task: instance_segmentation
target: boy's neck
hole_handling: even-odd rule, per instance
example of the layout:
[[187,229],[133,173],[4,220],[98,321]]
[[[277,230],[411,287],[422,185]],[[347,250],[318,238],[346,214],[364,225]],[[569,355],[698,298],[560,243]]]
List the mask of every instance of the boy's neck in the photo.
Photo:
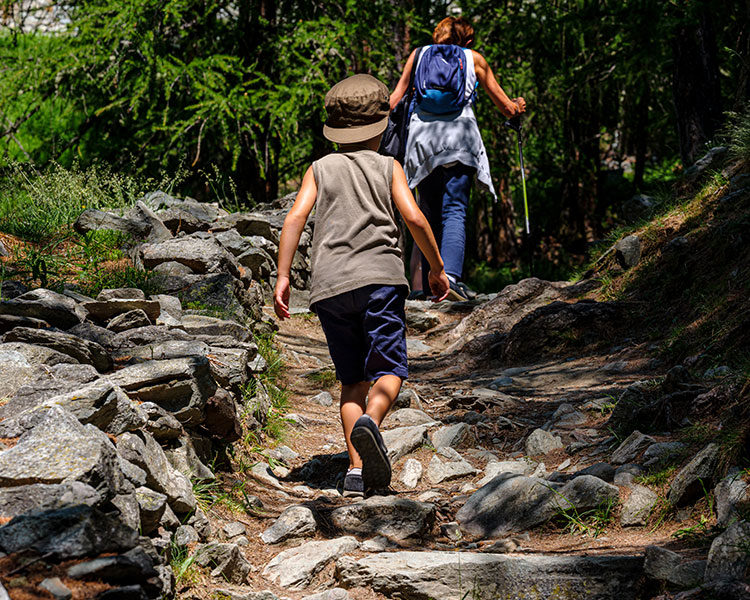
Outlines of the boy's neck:
[[351,152],[359,150],[368,150],[377,151],[379,147],[380,143],[380,135],[378,138],[372,139],[367,140],[363,142],[354,143],[350,144],[339,144],[339,151],[344,152]]

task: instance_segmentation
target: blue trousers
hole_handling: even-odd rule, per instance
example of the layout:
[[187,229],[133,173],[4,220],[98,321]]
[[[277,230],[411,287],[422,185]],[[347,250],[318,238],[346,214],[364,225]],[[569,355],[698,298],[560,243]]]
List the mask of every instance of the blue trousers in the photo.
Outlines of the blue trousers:
[[[417,187],[421,209],[431,226],[443,259],[446,273],[457,280],[461,280],[465,250],[466,230],[466,217],[471,187],[475,172],[474,168],[459,163],[449,167],[436,167]],[[427,293],[430,289],[428,281],[429,265],[423,256],[422,263],[423,288]]]

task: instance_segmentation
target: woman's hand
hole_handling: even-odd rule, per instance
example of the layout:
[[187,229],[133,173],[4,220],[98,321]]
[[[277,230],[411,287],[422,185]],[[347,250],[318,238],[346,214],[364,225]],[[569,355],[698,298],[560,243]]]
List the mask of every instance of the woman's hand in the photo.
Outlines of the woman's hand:
[[524,98],[522,97],[516,97],[518,98],[513,98],[512,101],[513,102],[517,105],[518,109],[517,116],[526,112],[526,102]]

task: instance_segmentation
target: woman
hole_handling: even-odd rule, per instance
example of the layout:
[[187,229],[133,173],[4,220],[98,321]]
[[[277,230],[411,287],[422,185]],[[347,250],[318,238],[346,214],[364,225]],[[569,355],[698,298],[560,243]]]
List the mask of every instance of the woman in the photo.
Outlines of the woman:
[[[499,85],[489,65],[482,55],[469,48],[473,44],[474,29],[466,18],[447,17],[438,24],[433,33],[433,44],[453,44],[463,48],[466,56],[466,84],[464,92],[467,102],[460,111],[448,114],[433,114],[424,110],[414,101],[409,126],[404,166],[409,186],[418,190],[420,206],[430,222],[445,262],[445,269],[451,284],[451,299],[464,300],[473,294],[462,281],[465,240],[465,224],[471,184],[475,174],[481,187],[496,197],[491,179],[487,157],[472,106],[477,81],[504,116],[512,118],[526,112],[526,101],[520,97],[511,100]],[[416,51],[409,56],[400,79],[389,99],[392,110],[407,91]],[[427,269],[423,258],[422,289],[429,290],[426,278]],[[425,55],[419,54],[418,63]]]

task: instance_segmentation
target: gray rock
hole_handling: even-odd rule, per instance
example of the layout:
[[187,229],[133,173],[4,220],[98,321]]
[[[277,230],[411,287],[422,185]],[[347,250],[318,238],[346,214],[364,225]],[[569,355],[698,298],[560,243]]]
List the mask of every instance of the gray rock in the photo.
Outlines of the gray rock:
[[25,327],[37,329],[46,329],[50,327],[49,323],[40,319],[36,319],[31,317],[27,317],[12,315],[6,315],[0,314],[0,333],[4,333],[18,327]]
[[421,410],[409,408],[402,408],[388,414],[387,419],[388,425],[393,424],[397,426],[404,427],[424,425],[432,426],[438,424],[432,417],[425,412]]
[[125,459],[118,453],[118,463],[121,470],[126,479],[132,483],[136,487],[145,486],[147,478],[146,473],[144,470],[131,463]]
[[253,466],[250,473],[253,478],[274,488],[283,491],[283,487],[278,480],[273,474],[268,464],[262,461],[260,461]]
[[7,419],[0,424],[0,434],[10,437],[15,437],[36,426],[51,407],[60,407],[77,418],[83,424],[90,423],[103,431],[117,435],[127,431],[137,429],[146,423],[146,417],[139,407],[133,404],[120,388],[105,380],[99,380],[74,390],[48,399],[36,406]]
[[415,426],[413,427],[404,427],[383,431],[382,434],[384,442],[388,451],[388,458],[394,464],[398,459],[415,450],[427,442],[426,434],[428,429],[424,426]]
[[347,591],[341,588],[335,588],[304,597],[303,600],[354,600]]
[[96,490],[89,485],[76,481],[57,484],[31,484],[14,487],[0,488],[0,518],[8,518],[38,510],[56,509],[72,505],[82,504],[90,506],[98,506],[102,501],[102,497]]
[[[147,326],[156,321],[160,314],[161,308],[159,301],[140,299],[115,298],[104,301],[98,300],[82,304],[87,311],[90,320],[101,323],[109,321],[109,329],[113,331],[122,331],[141,326]],[[125,326],[128,322],[123,320],[125,315],[136,312],[129,316],[130,326]],[[115,325],[111,326],[114,320]]]
[[121,522],[130,528],[136,531],[143,532],[141,527],[139,506],[136,496],[134,492],[123,494],[118,494],[110,500],[111,504],[117,508],[119,512],[119,518]]
[[750,561],[750,554],[748,550],[750,546],[750,523],[741,521],[733,524],[723,533],[714,539],[710,547],[705,573],[705,582],[710,585],[714,585],[723,582],[743,580]]
[[416,331],[421,332],[427,331],[435,327],[440,324],[440,319],[437,313],[431,311],[425,310],[420,306],[414,303],[407,302],[406,309],[406,323],[408,327]]
[[679,456],[685,448],[684,443],[675,441],[676,442],[661,442],[650,445],[646,450],[642,458],[644,467],[654,466],[671,458]]
[[319,406],[329,407],[333,405],[333,399],[330,393],[326,391],[322,391],[309,399],[311,402],[321,405]]
[[72,600],[72,592],[68,587],[63,584],[59,577],[45,578],[38,586],[51,594],[56,600]]
[[113,289],[104,289],[100,291],[96,298],[97,301],[104,302],[111,300],[146,300],[146,296],[142,290],[138,288],[115,288]]
[[731,470],[728,474],[716,487],[714,491],[716,502],[717,522],[719,526],[726,527],[735,521],[740,519],[741,516],[750,514],[750,483],[743,479],[742,472],[735,468]]
[[419,410],[424,410],[419,396],[416,391],[410,388],[402,388],[393,404],[393,409],[396,410],[406,408],[411,408]]
[[545,600],[561,598],[572,598],[636,600],[641,597],[639,581],[643,558],[632,556],[555,556],[533,555],[526,556],[464,552],[393,552],[376,554],[357,559],[346,557],[337,560],[337,571],[340,582],[347,588],[369,588],[389,598],[397,597],[406,600],[423,600],[436,597],[442,600],[461,600],[468,597],[484,600],[503,598],[523,598],[527,600]]
[[153,272],[168,278],[180,279],[184,276],[189,275],[195,275],[195,272],[190,267],[175,261],[165,261],[153,267]]
[[464,460],[445,462],[441,461],[435,454],[429,464],[427,470],[427,478],[434,484],[476,474],[478,471],[471,464]]
[[702,581],[706,562],[701,561],[685,563],[679,554],[660,547],[651,545],[646,548],[644,563],[644,573],[650,578],[684,588],[694,587]]
[[219,336],[226,335],[243,342],[252,340],[252,336],[248,330],[237,322],[203,315],[184,315],[182,321],[182,327],[187,334],[196,335],[208,335]]
[[619,493],[617,488],[590,475],[578,477],[570,481],[563,486],[535,477],[507,474],[499,475],[472,495],[467,502],[456,514],[456,520],[460,523],[462,531],[469,536],[483,538],[498,537],[513,531],[525,530],[547,521],[561,511],[574,507],[579,511],[596,507],[607,501],[616,501]]
[[632,462],[638,457],[638,455],[650,445],[656,442],[654,439],[636,430],[631,433],[618,447],[613,453],[611,457],[611,463],[619,465]]
[[52,330],[46,330],[18,327],[3,335],[3,343],[16,342],[41,346],[72,357],[76,362],[93,365],[99,372],[106,372],[112,368],[112,360],[104,348],[98,344],[72,335]]
[[433,446],[437,449],[444,447],[459,447],[470,435],[470,427],[464,423],[455,424],[441,427],[431,435],[431,439]]
[[[199,506],[188,520],[188,524],[192,526],[198,533],[202,540],[208,539],[212,535],[212,530],[210,522]],[[251,502],[247,503],[252,506]]]
[[295,538],[311,536],[315,534],[317,530],[317,524],[313,512],[308,508],[304,506],[292,506],[283,511],[274,524],[263,532],[260,536],[263,542],[267,544],[276,544],[291,538]]
[[256,592],[243,593],[227,589],[219,588],[215,591],[230,600],[289,600],[285,598],[280,598],[275,594],[268,590]]
[[117,315],[110,320],[107,326],[108,329],[117,333],[131,329],[148,326],[152,324],[145,312],[141,309],[137,309]]
[[627,269],[636,266],[639,262],[641,257],[642,245],[640,238],[636,235],[629,235],[615,243],[615,255],[617,260],[623,268]]
[[145,432],[140,431],[136,433],[125,433],[117,440],[117,449],[122,456],[146,472],[148,487],[164,494],[168,497],[169,503],[177,514],[188,513],[196,507],[196,501],[190,481],[184,475],[173,468],[169,463],[164,452],[161,447],[152,436]]
[[244,524],[238,521],[226,523],[222,528],[222,530],[229,539],[237,537],[246,534],[246,528]]
[[40,288],[23,293],[15,298],[0,301],[0,314],[28,317],[44,320],[51,325],[63,329],[67,329],[85,320],[86,312],[74,300],[50,290]]
[[151,299],[157,301],[160,307],[160,313],[156,320],[156,325],[174,326],[179,324],[182,318],[183,312],[180,299],[175,296],[164,294],[160,294],[151,297]]
[[420,462],[414,459],[407,459],[402,469],[399,479],[406,489],[415,489],[423,472],[423,468]]
[[283,224],[283,217],[276,218],[258,213],[234,213],[218,220],[212,227],[212,231],[219,232],[234,229],[242,236],[259,236],[278,244],[279,238],[278,230],[279,232]]
[[146,487],[140,487],[135,490],[135,494],[139,510],[142,534],[147,535],[157,530],[165,511],[167,507],[167,496]]
[[177,439],[177,445],[169,448],[165,449],[165,454],[171,465],[178,471],[190,480],[196,479],[201,480],[211,480],[215,479],[214,473],[200,460],[190,437],[184,435]]
[[173,542],[178,546],[185,547],[200,540],[198,533],[191,525],[180,525],[175,531],[172,537]]
[[89,485],[107,498],[117,492],[123,484],[122,474],[118,468],[115,449],[108,437],[91,425],[82,425],[76,418],[60,408],[55,407],[47,410],[45,415],[32,430],[22,435],[15,446],[0,453],[0,487],[11,487],[39,483],[52,484],[76,480]]
[[630,495],[623,505],[621,516],[621,524],[623,527],[634,526],[642,526],[646,524],[651,513],[658,500],[658,495],[648,488],[638,485],[634,485]]
[[227,272],[236,278],[240,278],[240,274],[236,259],[212,238],[201,239],[196,237],[187,236],[185,237],[175,238],[156,244],[144,244],[139,249],[140,257],[144,266],[149,269],[166,262],[177,262],[190,268],[193,272],[201,274],[223,272]]
[[344,532],[361,535],[368,535],[377,534],[396,540],[402,540],[423,535],[428,531],[435,519],[435,509],[434,505],[411,500],[394,496],[385,497],[381,496],[374,496],[365,500],[337,508],[330,513],[330,520],[333,525]]
[[245,559],[237,545],[230,543],[210,543],[199,546],[193,555],[195,563],[201,567],[212,567],[211,576],[216,578],[220,577],[230,583],[241,585],[246,582],[247,576],[252,568],[251,564]]
[[156,591],[158,578],[151,560],[140,547],[136,547],[124,554],[97,558],[68,567],[67,576],[73,579],[95,580],[113,583],[122,583],[137,581],[145,587]]
[[23,550],[34,550],[40,554],[50,554],[58,559],[67,559],[88,556],[93,556],[106,552],[125,552],[138,544],[138,534],[120,522],[117,518],[85,505],[78,505],[59,509],[34,512],[18,516],[0,528],[0,549],[8,555]]
[[554,425],[555,428],[566,429],[573,429],[582,425],[588,421],[588,417],[582,411],[574,410],[565,413],[561,415],[555,420]]
[[236,259],[241,265],[250,269],[254,279],[267,279],[275,273],[274,260],[266,251],[261,248],[253,248],[251,247]]
[[614,482],[615,472],[615,468],[608,463],[604,462],[599,462],[574,473],[574,476],[587,475],[591,475],[610,483]]
[[151,402],[143,402],[140,407],[146,415],[148,420],[143,426],[157,441],[164,441],[176,439],[182,434],[183,430],[181,423],[175,417],[159,406]]
[[97,343],[109,351],[113,350],[117,346],[116,333],[87,321],[74,326],[66,331],[68,334]]
[[655,203],[655,198],[642,194],[636,194],[623,203],[622,209],[624,219],[629,223],[634,223],[640,219],[648,217],[654,209]]
[[125,348],[119,351],[116,356],[122,361],[127,358],[129,364],[135,364],[152,360],[165,360],[179,358],[201,358],[205,357],[210,353],[209,346],[202,342],[195,340],[168,340],[136,347]]
[[671,482],[667,499],[673,506],[680,506],[690,502],[711,490],[716,474],[716,468],[719,459],[720,447],[713,443],[708,445],[702,450],[686,465],[682,468]]
[[169,328],[161,326],[148,326],[129,330],[114,335],[112,339],[112,350],[119,351],[135,347],[152,345],[171,340],[184,341],[190,341],[195,339],[193,337],[181,329]]
[[330,562],[358,548],[359,543],[354,537],[344,537],[330,540],[308,542],[299,546],[280,553],[267,564],[263,571],[263,576],[282,587],[295,590],[303,589],[311,582],[312,578]]
[[27,292],[28,290],[28,286],[19,281],[11,280],[5,280],[0,283],[0,299],[13,299]]
[[561,438],[541,429],[535,429],[529,436],[525,443],[526,454],[532,456],[545,455],[553,451],[564,447]]
[[493,460],[487,463],[484,472],[484,476],[477,484],[478,488],[487,484],[498,475],[502,474],[531,475],[534,471],[537,464],[527,460],[522,460],[504,461]]
[[200,423],[203,418],[203,410],[208,399],[216,390],[216,385],[211,376],[209,361],[205,358],[181,358],[177,359],[149,361],[122,369],[109,376],[109,380],[123,388],[130,397],[140,401],[153,402],[171,413],[183,424],[190,425]]

